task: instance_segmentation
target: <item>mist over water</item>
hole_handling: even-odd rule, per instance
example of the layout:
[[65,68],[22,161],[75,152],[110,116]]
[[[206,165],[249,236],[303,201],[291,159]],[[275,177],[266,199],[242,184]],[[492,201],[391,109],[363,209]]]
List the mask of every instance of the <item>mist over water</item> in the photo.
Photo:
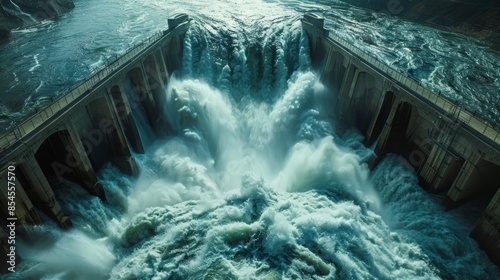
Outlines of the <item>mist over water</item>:
[[[491,44],[465,36],[402,20],[396,16],[357,8],[337,0],[312,0],[306,1],[284,0],[263,1],[257,0],[216,1],[208,5],[203,1],[192,1],[110,0],[106,1],[90,0],[75,0],[76,9],[55,20],[43,21],[27,27],[14,30],[12,38],[6,43],[0,45],[0,90],[3,94],[0,106],[0,128],[4,130],[44,107],[73,86],[152,34],[167,28],[166,19],[177,13],[186,12],[197,21],[204,23],[201,27],[207,35],[192,39],[194,44],[209,44],[211,51],[219,51],[214,59],[215,66],[205,63],[210,58],[207,52],[193,62],[193,74],[200,72],[212,77],[219,76],[221,68],[229,61],[228,68],[238,64],[238,60],[246,58],[249,69],[241,69],[241,79],[252,73],[262,79],[269,79],[269,72],[274,66],[270,64],[260,65],[252,63],[256,54],[267,56],[271,53],[262,53],[258,46],[243,46],[238,43],[247,39],[263,42],[280,38],[279,28],[284,19],[298,18],[305,12],[317,12],[325,16],[326,28],[401,72],[417,80],[491,123],[499,123],[500,97],[497,93],[500,86],[500,56],[498,51],[491,49]],[[259,94],[263,92],[251,90],[231,94],[236,98],[248,93]],[[254,79],[249,86],[244,79],[240,85],[254,88],[261,84]],[[233,79],[238,79],[238,69],[231,68]],[[275,47],[287,49],[281,42],[276,41]],[[231,58],[222,49],[231,49]],[[287,80],[280,76],[281,83]]]
[[[19,250],[24,259],[15,274],[7,275],[6,279],[451,279],[494,279],[500,277],[500,271],[467,235],[474,225],[464,225],[460,215],[442,210],[438,201],[419,188],[415,174],[397,156],[389,156],[371,173],[366,163],[372,151],[362,145],[362,136],[354,130],[340,131],[332,108],[335,97],[325,89],[310,66],[308,44],[297,17],[273,5],[263,7],[275,9],[272,17],[263,19],[257,11],[244,22],[239,21],[221,26],[203,18],[196,18],[185,39],[184,68],[182,73],[176,73],[164,90],[166,119],[173,133],[160,139],[149,136],[152,130],[141,110],[133,113],[143,137],[149,138],[145,155],[134,155],[140,167],[140,177],[127,177],[110,164],[100,172],[99,177],[107,196],[106,204],[69,181],[53,187],[60,203],[75,225],[71,231],[60,231],[52,222],[29,229],[35,241],[24,241]],[[274,23],[251,36],[244,29],[261,21]]]

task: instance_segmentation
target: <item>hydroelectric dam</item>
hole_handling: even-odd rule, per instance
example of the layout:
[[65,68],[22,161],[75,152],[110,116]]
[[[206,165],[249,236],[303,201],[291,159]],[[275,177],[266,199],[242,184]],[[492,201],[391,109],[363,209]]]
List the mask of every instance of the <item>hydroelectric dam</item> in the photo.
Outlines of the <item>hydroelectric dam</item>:
[[[8,182],[12,170],[16,173],[15,197],[4,187],[0,196],[0,209],[3,219],[17,222],[17,235],[23,235],[23,227],[42,223],[41,213],[51,218],[62,228],[72,228],[71,218],[64,213],[51,186],[54,181],[68,180],[79,184],[90,193],[106,201],[106,195],[96,175],[109,161],[126,174],[136,177],[138,169],[133,155],[144,153],[145,147],[133,114],[133,110],[144,110],[147,121],[158,134],[168,134],[164,118],[165,112],[161,90],[168,85],[173,73],[182,68],[184,37],[190,26],[188,15],[181,14],[169,20],[169,28],[138,45],[17,126],[0,137],[0,150],[1,182]],[[395,153],[403,157],[418,175],[421,185],[430,192],[447,193],[443,203],[448,209],[458,207],[472,197],[480,196],[487,200],[488,205],[470,234],[488,254],[493,262],[500,265],[500,163],[500,130],[480,118],[365,53],[352,44],[328,32],[323,26],[323,19],[315,14],[304,14],[302,26],[308,36],[312,65],[319,73],[330,94],[335,95],[335,110],[345,124],[356,127],[365,137],[365,146],[374,146],[374,154],[370,160],[371,167],[375,166],[386,153]],[[10,253],[9,232],[1,232],[2,258]],[[135,95],[132,100],[125,94],[124,79],[130,80]],[[15,201],[15,214],[8,211],[11,200]],[[17,261],[21,262],[22,256],[16,254]]]

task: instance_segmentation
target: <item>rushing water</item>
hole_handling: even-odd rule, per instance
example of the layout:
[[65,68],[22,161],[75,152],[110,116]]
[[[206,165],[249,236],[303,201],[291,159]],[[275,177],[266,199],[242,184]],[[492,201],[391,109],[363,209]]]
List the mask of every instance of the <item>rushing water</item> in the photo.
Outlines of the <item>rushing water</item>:
[[[335,0],[313,1],[246,1],[216,1],[208,5],[202,1],[192,1],[188,4],[181,1],[131,0],[119,1],[75,0],[76,9],[54,21],[45,21],[24,29],[14,30],[10,42],[0,45],[0,90],[2,97],[0,104],[0,128],[5,129],[50,103],[51,100],[67,91],[71,87],[156,31],[163,30],[167,27],[166,19],[175,13],[186,12],[193,17],[206,20],[207,27],[213,35],[221,34],[221,28],[227,27],[232,31],[238,31],[239,36],[261,37],[267,34],[270,26],[281,17],[296,17],[307,11],[319,12],[326,17],[326,27],[336,34],[350,41],[367,52],[466,108],[492,123],[499,123],[500,99],[500,54],[489,47],[488,43],[457,34],[405,21],[390,15],[357,8]],[[277,14],[273,15],[273,10],[280,10]]]
[[[8,279],[361,279],[500,279],[500,272],[468,236],[475,220],[455,211],[444,212],[438,199],[422,191],[412,170],[398,156],[388,156],[374,171],[369,171],[366,162],[372,151],[361,144],[362,136],[354,130],[340,131],[333,109],[333,96],[327,92],[310,66],[308,43],[298,20],[303,10],[325,10],[328,6],[303,3],[294,8],[292,4],[244,1],[179,4],[160,1],[127,1],[122,8],[112,1],[102,5],[95,1],[78,1],[76,11],[57,22],[49,23],[26,37],[48,35],[54,28],[71,32],[63,23],[78,29],[82,22],[76,17],[79,7],[88,13],[95,12],[98,23],[89,23],[87,35],[92,37],[88,55],[78,54],[66,63],[68,81],[89,74],[78,67],[121,50],[146,36],[143,31],[158,28],[171,13],[186,11],[195,19],[185,38],[184,69],[165,87],[166,117],[172,132],[170,136],[152,141],[147,122],[141,122],[142,137],[149,138],[146,155],[134,155],[140,166],[140,177],[128,178],[110,164],[98,174],[109,202],[104,203],[71,182],[54,185],[54,190],[65,212],[70,215],[76,228],[61,232],[52,222],[31,228],[32,241],[26,240],[18,247],[23,260],[15,274],[7,275]],[[99,5],[115,7],[115,20],[98,16],[110,12]],[[46,56],[40,53],[35,71],[44,66]],[[122,31],[121,35],[110,38],[109,32]],[[75,38],[75,45],[90,38]]]

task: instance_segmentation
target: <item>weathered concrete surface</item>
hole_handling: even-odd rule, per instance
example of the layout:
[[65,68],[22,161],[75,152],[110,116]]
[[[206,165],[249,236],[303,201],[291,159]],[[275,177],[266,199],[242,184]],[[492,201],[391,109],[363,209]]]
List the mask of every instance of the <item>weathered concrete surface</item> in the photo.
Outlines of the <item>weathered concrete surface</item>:
[[[181,68],[183,37],[191,22],[187,16],[179,16],[168,30],[159,33],[127,53],[24,122],[15,129],[0,137],[0,170],[7,170],[9,166],[16,169],[15,215],[19,231],[26,225],[43,223],[38,213],[42,211],[57,222],[61,228],[68,228],[72,226],[70,218],[64,214],[47,178],[51,177],[61,181],[70,180],[79,184],[90,193],[99,197],[105,202],[105,193],[97,178],[96,174],[107,162],[111,162],[125,173],[134,176],[138,174],[137,166],[129,147],[139,153],[144,153],[144,147],[136,124],[132,114],[132,110],[144,110],[152,126],[156,128],[162,127],[162,99],[160,94],[168,82],[169,74]],[[10,193],[7,188],[0,188],[0,214],[4,220],[11,216],[8,207]],[[0,252],[5,257],[9,250],[6,233],[0,230]],[[0,175],[1,182],[7,182],[10,173],[6,171]],[[125,87],[132,84],[131,93],[125,94]],[[17,264],[22,259],[17,254]]]
[[[322,74],[322,80],[337,98],[335,106],[337,114],[347,126],[355,126],[366,136],[364,144],[375,145],[375,154],[370,163],[373,167],[388,152],[397,153],[403,156],[414,169],[424,187],[433,192],[446,192],[445,205],[449,208],[457,207],[468,199],[477,195],[490,198],[497,193],[474,232],[479,243],[486,247],[490,241],[500,239],[500,228],[493,229],[488,223],[500,220],[500,212],[491,205],[498,197],[500,180],[500,131],[437,94],[425,88],[416,81],[394,70],[363,52],[344,40],[333,35],[329,35],[316,16],[304,16],[303,25],[310,39],[312,61]],[[492,259],[500,259],[500,250],[488,250]]]
[[500,265],[500,196],[500,189],[499,189],[487,207],[478,223],[474,229],[471,234],[472,237],[479,241],[480,247],[486,251],[493,261],[498,265]]

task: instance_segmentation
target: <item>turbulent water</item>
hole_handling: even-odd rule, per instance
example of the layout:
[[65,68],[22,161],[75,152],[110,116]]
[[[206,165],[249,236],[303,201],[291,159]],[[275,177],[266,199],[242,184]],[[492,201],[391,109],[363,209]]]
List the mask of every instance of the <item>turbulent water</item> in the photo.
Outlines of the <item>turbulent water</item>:
[[[192,1],[188,4],[181,1],[131,0],[119,1],[75,0],[76,9],[54,21],[45,21],[24,29],[14,30],[11,41],[0,46],[0,90],[2,97],[0,104],[0,129],[5,130],[41,108],[49,104],[51,100],[67,91],[71,87],[156,31],[167,29],[166,19],[175,13],[186,12],[195,17],[206,19],[208,27],[217,28],[209,32],[219,33],[222,25],[242,32],[240,36],[263,36],[267,33],[266,28],[281,16],[294,17],[308,11],[318,12],[326,16],[326,27],[333,33],[350,41],[367,52],[459,104],[470,111],[492,123],[500,124],[500,96],[497,91],[500,86],[500,54],[490,48],[488,43],[468,37],[405,21],[391,15],[356,8],[335,0],[319,1],[297,1],[289,0],[260,2],[256,1],[216,1],[208,5],[202,1]],[[244,28],[237,25],[257,19],[256,24]],[[246,18],[249,12],[261,11],[251,19]],[[272,15],[275,8],[281,11],[276,15]]]
[[[129,35],[146,36],[138,28],[147,29],[168,17],[162,13],[186,11],[193,17],[192,26],[186,35],[182,73],[177,73],[164,90],[166,119],[172,132],[169,137],[153,140],[145,121],[140,129],[149,144],[145,155],[134,155],[140,166],[140,177],[131,179],[109,165],[98,174],[106,193],[107,204],[68,181],[53,187],[59,201],[76,226],[71,231],[61,231],[51,222],[30,229],[33,240],[26,240],[18,247],[23,260],[15,274],[7,275],[7,279],[361,279],[500,279],[500,271],[468,235],[475,220],[455,211],[444,212],[438,199],[422,191],[412,170],[398,156],[387,156],[373,172],[365,165],[372,151],[362,145],[362,136],[354,130],[339,129],[333,109],[334,96],[325,89],[310,66],[308,43],[299,23],[301,9],[320,9],[321,4],[301,4],[295,9],[279,3],[241,1],[204,3],[177,4],[160,1],[129,1],[124,5],[130,19],[112,21],[110,28],[136,29],[123,32],[123,45],[115,44],[117,51],[134,42],[125,40]],[[93,56],[102,56],[115,50],[102,42],[103,51],[93,51]],[[98,31],[93,34],[96,43],[106,37]],[[47,23],[46,29],[63,27],[58,23]],[[87,1],[87,10],[98,2]],[[68,16],[76,27],[78,19]],[[139,3],[144,5],[140,11],[135,10]],[[153,12],[147,17],[143,11]]]

